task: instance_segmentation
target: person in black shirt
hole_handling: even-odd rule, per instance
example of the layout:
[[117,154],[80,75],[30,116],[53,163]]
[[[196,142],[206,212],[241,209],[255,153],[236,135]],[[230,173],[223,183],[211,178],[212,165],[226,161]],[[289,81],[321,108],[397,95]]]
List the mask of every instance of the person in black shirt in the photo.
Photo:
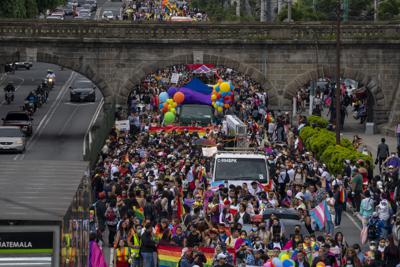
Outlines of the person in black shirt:
[[192,247],[200,245],[200,244],[202,241],[202,237],[200,232],[194,225],[190,225],[192,226],[189,226],[190,231],[187,237],[187,247]]
[[217,261],[218,261],[216,265],[213,266],[215,267],[233,267],[233,265],[226,263],[226,255],[222,253],[221,253],[217,255]]
[[148,222],[145,227],[145,231],[142,236],[142,242],[140,251],[143,258],[143,267],[154,267],[157,265],[154,261],[153,253],[157,252],[156,244],[154,240],[152,238],[152,225]]

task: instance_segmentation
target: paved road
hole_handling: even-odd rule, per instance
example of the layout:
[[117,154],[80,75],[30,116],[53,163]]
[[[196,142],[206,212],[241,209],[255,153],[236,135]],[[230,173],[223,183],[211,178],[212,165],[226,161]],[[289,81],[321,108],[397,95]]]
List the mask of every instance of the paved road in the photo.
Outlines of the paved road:
[[[9,75],[8,79],[13,80],[17,89],[15,98],[15,102],[10,105],[2,103],[0,106],[0,117],[4,117],[7,112],[13,110],[19,110],[23,103],[24,98],[40,83],[41,77],[44,77],[48,68],[52,68],[55,72],[57,77],[55,88],[50,92],[49,102],[37,111],[33,116],[34,134],[29,138],[26,152],[20,155],[8,154],[0,154],[0,160],[62,160],[71,161],[82,160],[83,140],[85,134],[99,104],[101,97],[101,93],[96,91],[96,103],[70,103],[69,98],[69,87],[75,80],[84,78],[76,73],[66,70],[60,71],[59,67],[52,65],[41,63],[36,63],[30,71],[18,71],[13,75]],[[2,89],[6,82],[0,85]],[[4,100],[3,94],[0,99]]]

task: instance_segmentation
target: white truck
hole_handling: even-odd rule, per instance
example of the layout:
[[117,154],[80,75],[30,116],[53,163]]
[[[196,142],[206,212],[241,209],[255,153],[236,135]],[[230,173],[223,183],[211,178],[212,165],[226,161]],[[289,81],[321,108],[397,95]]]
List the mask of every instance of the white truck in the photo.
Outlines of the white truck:
[[245,183],[249,185],[254,181],[264,184],[269,183],[269,172],[267,158],[264,154],[251,151],[219,151],[214,156],[212,164],[212,182],[214,185],[222,183],[226,185],[232,184],[236,186]]

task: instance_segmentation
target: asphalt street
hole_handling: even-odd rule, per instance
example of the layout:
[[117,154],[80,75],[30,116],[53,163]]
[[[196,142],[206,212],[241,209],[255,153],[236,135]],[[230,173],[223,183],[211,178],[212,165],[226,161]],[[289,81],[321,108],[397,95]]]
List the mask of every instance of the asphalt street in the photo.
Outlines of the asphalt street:
[[46,74],[47,69],[50,68],[54,70],[56,74],[56,84],[54,89],[50,92],[49,101],[36,111],[33,117],[33,134],[28,140],[26,153],[17,155],[13,154],[0,154],[0,160],[50,160],[71,161],[82,160],[83,140],[93,116],[100,102],[102,96],[99,90],[96,91],[96,102],[92,103],[70,103],[69,86],[79,79],[84,79],[84,77],[78,74],[65,69],[61,71],[59,66],[42,63],[34,63],[33,67],[29,70],[19,70],[12,74],[7,75],[0,87],[4,88],[8,80],[13,81],[16,88],[15,100],[12,104],[8,105],[4,102],[4,93],[0,98],[0,117],[3,118],[8,111],[13,111],[20,110],[24,100],[30,91],[34,90]]

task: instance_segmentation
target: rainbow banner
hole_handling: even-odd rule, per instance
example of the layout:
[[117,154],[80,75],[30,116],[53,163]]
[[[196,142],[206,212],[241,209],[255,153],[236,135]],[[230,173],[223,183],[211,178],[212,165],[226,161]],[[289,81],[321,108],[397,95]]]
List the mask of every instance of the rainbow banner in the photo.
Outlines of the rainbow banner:
[[[158,252],[159,266],[162,267],[177,267],[182,255],[182,247],[166,246],[160,246],[162,245],[158,246]],[[200,247],[199,249],[205,256],[207,260],[207,261],[204,266],[207,267],[211,267],[212,265],[213,258],[215,253],[215,249],[211,248]],[[234,251],[228,248],[228,252],[234,255]]]
[[188,126],[174,126],[170,125],[172,126],[156,127],[150,127],[149,130],[150,133],[157,133],[164,132],[169,133],[174,131],[178,133],[181,133],[185,131],[186,130],[190,133],[196,132],[200,135],[204,135],[208,129],[209,130],[211,131],[213,128],[214,127],[208,127]]

